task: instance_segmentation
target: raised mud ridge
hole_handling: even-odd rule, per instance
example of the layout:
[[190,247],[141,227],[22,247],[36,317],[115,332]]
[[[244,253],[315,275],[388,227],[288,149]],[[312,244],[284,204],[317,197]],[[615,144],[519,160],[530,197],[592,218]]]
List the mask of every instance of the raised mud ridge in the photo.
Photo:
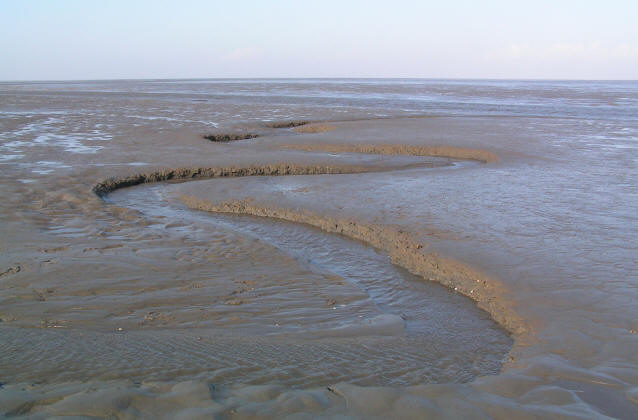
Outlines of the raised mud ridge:
[[325,132],[335,130],[337,126],[326,124],[313,123],[307,125],[299,126],[294,128],[294,131],[298,133],[313,134]]
[[[321,216],[310,212],[259,206],[248,200],[233,200],[217,204],[186,195],[183,200],[191,208],[209,211],[244,214],[282,219],[316,226],[327,232],[336,232],[367,243],[386,252],[394,263],[430,281],[436,281],[476,301],[479,307],[489,312],[493,319],[514,335],[520,337],[528,330],[527,326],[509,305],[501,283],[457,261],[426,251],[426,245],[419,242],[407,232],[389,226],[365,224],[352,220]],[[92,190],[101,197],[117,189],[140,184],[174,180],[178,181],[222,177],[265,176],[331,174],[361,173],[371,170],[365,167],[313,166],[303,166],[291,164],[277,164],[264,166],[232,167],[184,168],[162,170],[154,172],[138,174],[123,178],[112,178],[99,183]],[[387,154],[403,154],[471,159],[491,163],[498,159],[496,155],[487,151],[449,147],[436,147],[369,145],[338,146],[326,145],[297,146],[289,145],[294,149]]]
[[251,139],[259,137],[259,134],[249,133],[243,134],[208,134],[203,136],[203,138],[209,140],[213,142],[227,142],[240,140]]
[[394,145],[380,144],[376,145],[366,144],[354,144],[350,145],[334,144],[290,144],[281,146],[285,149],[316,152],[339,153],[357,153],[391,155],[407,155],[420,156],[443,157],[457,159],[474,160],[486,163],[498,162],[498,156],[494,153],[485,150],[464,148],[449,146],[424,146],[402,145]]
[[425,279],[438,282],[476,301],[479,307],[487,311],[494,320],[516,336],[522,335],[526,330],[525,325],[517,314],[509,308],[504,299],[504,289],[500,283],[457,261],[444,257],[432,252],[426,252],[427,245],[415,240],[408,232],[389,226],[361,223],[354,220],[322,216],[311,212],[256,205],[250,200],[230,200],[219,204],[215,204],[195,197],[182,195],[182,201],[190,208],[214,212],[242,214],[274,218],[311,225],[331,233],[338,233],[366,243],[387,253],[392,262]]
[[308,124],[310,124],[310,121],[300,120],[295,121],[276,122],[268,124],[267,123],[267,127],[272,128],[292,128],[302,126]]
[[323,174],[336,174],[359,173],[369,171],[366,167],[349,166],[345,167],[313,165],[309,166],[282,163],[272,165],[240,167],[208,167],[186,168],[166,169],[153,172],[136,174],[123,178],[111,178],[96,184],[93,188],[93,192],[101,197],[117,189],[147,183],[170,181],[184,181],[194,179],[200,179],[226,177],[262,176],[302,175]]

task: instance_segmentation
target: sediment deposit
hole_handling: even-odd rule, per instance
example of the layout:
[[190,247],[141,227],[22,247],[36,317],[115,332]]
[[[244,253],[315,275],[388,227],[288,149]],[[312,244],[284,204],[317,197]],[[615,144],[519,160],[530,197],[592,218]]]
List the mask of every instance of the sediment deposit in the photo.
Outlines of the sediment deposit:
[[[301,417],[406,418],[634,418],[638,401],[635,243],[637,92],[634,82],[419,81],[271,82],[267,93],[257,82],[228,83],[164,81],[67,82],[63,83],[4,83],[0,88],[1,215],[0,234],[0,415],[33,418],[60,416],[139,416],[269,418]],[[256,141],[205,141],[202,133],[259,133]],[[323,95],[303,96],[319,89]]]

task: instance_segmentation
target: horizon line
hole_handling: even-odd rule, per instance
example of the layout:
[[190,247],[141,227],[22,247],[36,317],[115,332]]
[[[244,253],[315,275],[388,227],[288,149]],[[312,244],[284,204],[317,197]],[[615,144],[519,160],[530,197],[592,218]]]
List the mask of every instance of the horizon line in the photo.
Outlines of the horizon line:
[[349,76],[347,77],[214,77],[170,78],[148,78],[144,77],[120,78],[73,79],[24,79],[0,80],[1,84],[20,83],[45,83],[68,82],[105,82],[128,81],[173,81],[240,80],[411,80],[466,81],[506,81],[547,82],[563,82],[567,81],[578,82],[638,82],[638,79],[623,79],[569,78],[498,78],[486,77],[482,78],[462,77],[379,77],[373,76],[355,77]]

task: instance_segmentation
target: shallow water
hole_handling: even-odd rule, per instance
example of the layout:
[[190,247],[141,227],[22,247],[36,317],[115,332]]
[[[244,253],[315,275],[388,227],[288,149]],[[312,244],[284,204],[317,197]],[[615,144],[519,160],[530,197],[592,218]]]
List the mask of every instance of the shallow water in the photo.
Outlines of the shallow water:
[[[203,80],[0,84],[0,155],[3,231],[0,286],[4,402],[43,401],[57,391],[84,402],[87,381],[115,398],[138,394],[120,413],[135,408],[151,412],[152,402],[168,396],[176,383],[190,379],[208,386],[196,403],[182,398],[174,407],[208,404],[207,413],[260,413],[273,417],[297,412],[370,416],[387,414],[491,417],[564,416],[633,418],[638,402],[638,263],[638,178],[638,84],[634,82],[600,82],[316,80],[207,81]],[[256,207],[300,210],[400,229],[428,245],[427,249],[461,261],[485,273],[504,288],[498,300],[522,319],[527,331],[516,335],[504,371],[496,375],[508,339],[465,298],[423,283],[370,248],[307,227],[250,218],[201,214],[181,209],[177,198],[185,193],[212,202],[250,198]],[[118,191],[109,205],[91,194],[91,186],[106,178],[166,167],[269,164],[280,162],[364,165],[375,172],[358,174],[222,179]],[[291,143],[311,145],[364,143],[459,146],[490,150],[501,157],[497,164],[378,171],[394,159],[399,166],[415,164],[415,157],[387,158],[281,149]],[[265,122],[291,119],[339,121],[334,130],[311,135],[264,128]],[[210,144],[198,136],[210,131],[258,131],[263,137],[231,144]],[[258,281],[266,293],[254,302],[239,302],[233,291],[251,289],[244,281]],[[172,204],[156,215],[145,201],[161,190]],[[34,404],[29,414],[66,413],[62,402]],[[313,344],[295,342],[298,332],[328,334]],[[234,354],[232,330],[247,340],[245,355]],[[246,383],[279,386],[264,400]],[[136,382],[160,380],[167,384],[157,388],[108,382],[124,379]],[[372,333],[356,323],[361,314],[383,325]],[[293,344],[289,354],[281,351],[269,334]],[[28,398],[15,390],[36,379],[46,382],[28,388]],[[345,337],[333,337],[342,325],[358,325]],[[172,343],[153,357],[139,354]],[[224,384],[226,391],[209,392],[211,383]],[[269,352],[248,358],[252,346]],[[278,286],[273,271],[290,282]],[[193,312],[206,307],[207,317],[194,317]],[[454,386],[415,385],[453,381]],[[283,311],[267,312],[267,305],[278,305]],[[293,395],[290,387],[302,388],[305,393]],[[320,369],[317,358],[334,369]],[[331,392],[312,387],[331,384]],[[295,410],[283,401],[296,401]]]
[[[363,385],[412,385],[420,383],[466,382],[481,374],[496,374],[511,344],[509,337],[467,299],[437,284],[429,284],[390,263],[384,255],[364,245],[302,225],[240,216],[227,216],[196,213],[176,203],[171,206],[162,199],[164,185],[126,189],[111,195],[107,201],[142,212],[165,247],[198,237],[209,241],[207,252],[175,246],[171,253],[195,266],[203,258],[216,276],[233,276],[237,287],[219,302],[221,282],[197,277],[186,289],[196,289],[199,298],[183,290],[135,291],[135,297],[120,296],[116,305],[108,293],[99,293],[90,300],[94,309],[100,305],[100,294],[106,306],[126,306],[133,309],[128,317],[117,319],[126,331],[98,333],[99,326],[85,326],[81,331],[36,333],[12,330],[5,335],[4,353],[11,362],[2,367],[6,380],[22,382],[35,380],[60,381],[112,379],[149,380],[203,380],[218,387],[241,384],[272,384],[308,388],[343,381]],[[246,267],[238,264],[223,272],[221,261],[240,251],[253,263],[263,264],[261,275],[253,276]],[[146,313],[141,324],[136,326],[140,311]],[[261,255],[266,253],[273,258],[266,263]],[[79,301],[70,298],[69,306]],[[57,317],[67,317],[61,310]],[[192,278],[199,273],[191,269]]]

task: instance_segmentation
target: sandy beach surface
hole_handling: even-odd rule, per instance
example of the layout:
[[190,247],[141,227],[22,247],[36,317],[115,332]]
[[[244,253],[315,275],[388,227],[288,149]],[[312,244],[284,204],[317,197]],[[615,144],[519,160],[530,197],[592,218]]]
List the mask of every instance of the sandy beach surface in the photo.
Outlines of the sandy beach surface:
[[105,418],[165,417],[176,418],[637,418],[638,402],[638,85],[634,82],[522,82],[358,80],[205,80],[197,81],[151,81],[0,83],[0,416],[23,418],[78,416]]

